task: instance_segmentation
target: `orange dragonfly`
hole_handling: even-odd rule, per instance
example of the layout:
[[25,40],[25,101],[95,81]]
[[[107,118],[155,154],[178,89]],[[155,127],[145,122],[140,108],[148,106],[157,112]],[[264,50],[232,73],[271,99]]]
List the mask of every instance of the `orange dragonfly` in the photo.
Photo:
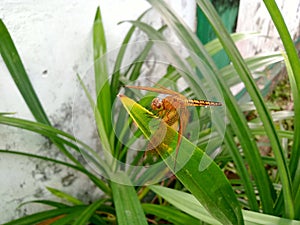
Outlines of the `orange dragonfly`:
[[124,86],[129,88],[149,91],[167,95],[164,99],[156,98],[153,99],[151,105],[152,110],[157,113],[157,116],[162,119],[165,123],[174,128],[174,124],[176,124],[179,120],[178,136],[176,148],[175,158],[175,162],[174,167],[175,167],[178,153],[183,134],[187,126],[189,119],[190,114],[187,108],[189,106],[222,106],[221,102],[212,101],[204,100],[196,100],[188,99],[183,95],[175,91],[162,87],[158,88],[154,87],[140,86]]

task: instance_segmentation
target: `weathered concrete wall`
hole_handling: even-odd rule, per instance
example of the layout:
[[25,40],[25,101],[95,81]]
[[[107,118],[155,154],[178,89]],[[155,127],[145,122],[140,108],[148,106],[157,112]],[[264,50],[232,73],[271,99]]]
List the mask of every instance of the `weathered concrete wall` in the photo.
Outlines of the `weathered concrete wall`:
[[[72,133],[73,129],[72,113],[73,99],[78,87],[76,72],[84,76],[92,64],[92,26],[97,6],[101,3],[101,10],[106,32],[108,44],[108,52],[120,45],[130,24],[117,25],[118,21],[135,19],[150,6],[146,1],[124,0],[87,1],[81,0],[66,1],[58,0],[49,1],[19,0],[1,0],[0,5],[0,15],[7,27],[13,39],[33,85],[52,123],[63,130]],[[41,205],[33,204],[16,209],[20,203],[39,198],[53,198],[45,187],[48,186],[63,190],[87,202],[101,194],[84,176],[73,171],[53,164],[18,156],[0,154],[0,194],[1,204],[0,223],[40,210],[45,209]],[[0,149],[16,150],[49,156],[58,159],[64,158],[45,138],[32,133],[0,125]],[[16,112],[15,116],[28,119],[33,119],[23,100],[11,78],[2,59],[0,59],[0,112]],[[170,1],[179,14],[192,26],[194,25],[195,11],[194,1],[180,0],[178,1]],[[95,131],[81,129],[81,132],[86,134],[86,138],[92,141],[95,137]],[[87,128],[84,121],[76,121],[76,127]],[[84,105],[79,113],[85,114]],[[154,22],[152,17],[147,19]]]
[[[251,56],[258,53],[265,52],[269,52],[277,50],[282,49],[282,44],[280,40],[279,35],[263,2],[259,0],[241,0],[240,5],[237,28],[237,31],[251,31],[260,32],[265,37],[254,38],[249,41],[243,41],[238,43],[238,46],[243,56]],[[292,38],[295,40],[300,36],[300,0],[275,0],[283,16],[288,28]]]

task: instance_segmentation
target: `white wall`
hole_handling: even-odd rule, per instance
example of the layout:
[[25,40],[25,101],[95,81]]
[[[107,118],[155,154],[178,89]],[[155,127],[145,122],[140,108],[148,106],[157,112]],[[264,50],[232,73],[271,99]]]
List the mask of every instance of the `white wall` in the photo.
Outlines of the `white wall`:
[[[239,42],[238,46],[243,56],[251,56],[258,53],[269,52],[277,50],[283,49],[282,44],[277,31],[264,4],[261,0],[241,0],[240,5],[237,28],[237,32],[248,31],[252,31],[259,32],[264,36],[259,38],[255,38],[250,40]],[[294,40],[300,36],[300,16],[299,12],[300,6],[300,0],[275,0],[283,16],[288,28],[291,35]]]
[[[92,26],[97,6],[100,4],[105,27],[108,44],[108,51],[120,45],[130,24],[116,25],[120,20],[134,20],[145,10],[150,7],[146,1],[124,0],[106,0],[100,1],[92,0],[88,1],[80,0],[67,1],[59,0],[48,1],[22,0],[1,0],[0,5],[0,16],[6,25],[11,35],[35,89],[52,123],[66,131],[72,132],[72,112],[73,98],[77,86],[76,73],[85,74],[87,69],[91,67],[92,61]],[[91,198],[101,195],[85,177],[72,171],[56,165],[22,157],[0,154],[0,178],[1,182],[0,189],[0,223],[43,209],[41,205],[33,204],[15,210],[20,203],[39,198],[52,198],[45,186],[56,187],[87,201]],[[11,128],[0,126],[0,148],[3,149],[24,151],[44,155],[58,159],[63,157],[54,147],[50,146],[46,139],[35,134]],[[7,70],[2,59],[0,59],[0,112],[16,112],[16,117],[32,119],[31,114],[24,103]],[[181,0],[174,1],[168,0],[193,28],[195,15],[195,5],[193,1]]]

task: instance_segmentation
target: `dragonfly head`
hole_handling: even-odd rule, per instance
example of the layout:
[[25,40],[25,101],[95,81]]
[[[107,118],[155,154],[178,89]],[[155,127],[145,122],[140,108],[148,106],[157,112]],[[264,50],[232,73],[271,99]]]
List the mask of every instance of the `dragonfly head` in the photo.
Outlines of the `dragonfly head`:
[[162,100],[158,98],[154,98],[152,101],[151,106],[152,109],[156,111],[162,110],[163,109],[163,105]]

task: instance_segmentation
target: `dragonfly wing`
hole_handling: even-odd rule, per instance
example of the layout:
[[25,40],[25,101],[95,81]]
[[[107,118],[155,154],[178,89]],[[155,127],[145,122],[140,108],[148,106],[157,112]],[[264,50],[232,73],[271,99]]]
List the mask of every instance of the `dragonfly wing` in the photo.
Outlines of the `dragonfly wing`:
[[160,146],[159,145],[163,143],[165,136],[166,136],[167,128],[161,121],[159,124],[159,126],[155,131],[150,139],[150,141],[147,147],[147,150],[151,150],[155,149]]
[[185,96],[175,91],[165,88],[161,87],[161,88],[152,87],[142,86],[126,86],[124,87],[136,89],[149,91],[158,93],[170,95],[174,95],[179,97],[185,99]]
[[179,113],[179,125],[178,136],[176,148],[175,156],[175,160],[174,169],[176,166],[176,162],[179,150],[179,149],[181,142],[183,134],[185,131],[188,123],[189,117],[189,112],[187,108],[185,107],[186,108],[178,109],[176,110],[180,110]]

